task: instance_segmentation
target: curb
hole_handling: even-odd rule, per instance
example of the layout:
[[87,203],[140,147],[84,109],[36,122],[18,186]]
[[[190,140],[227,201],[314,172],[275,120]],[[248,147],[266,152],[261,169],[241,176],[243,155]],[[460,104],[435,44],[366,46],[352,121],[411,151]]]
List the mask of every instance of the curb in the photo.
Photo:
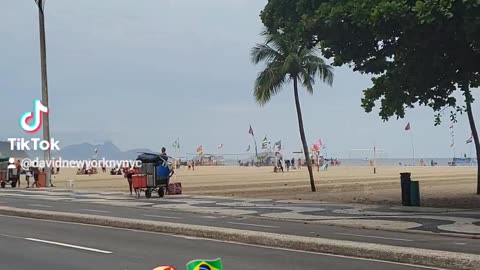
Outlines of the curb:
[[[348,228],[368,230],[378,231],[395,232],[416,234],[434,236],[452,237],[462,239],[480,239],[480,234],[457,233],[441,231],[437,232],[417,230],[415,228],[406,230],[402,229],[388,228],[380,228],[369,225],[356,225],[331,223],[326,220],[308,220],[290,219],[256,216],[247,216],[250,218],[262,220],[268,220],[300,223],[307,224],[317,224],[321,225]],[[230,197],[199,195],[186,195],[184,196],[197,197],[231,199],[248,200],[252,199],[254,200],[259,198],[257,198]],[[42,190],[52,191],[69,192],[73,193],[80,192],[90,192],[93,190],[77,190],[76,192],[68,189],[56,188],[42,188]],[[165,210],[181,213],[196,213],[195,211],[174,209],[162,209]],[[334,202],[324,201],[326,202],[314,201],[315,203],[328,204],[337,204]],[[343,205],[356,205],[353,203],[340,203]],[[135,206],[131,208],[144,208],[140,206]],[[226,216],[236,217],[233,215],[223,214]],[[379,206],[375,204],[372,204],[371,207]],[[363,216],[366,219],[370,216]],[[352,218],[346,216],[345,219]],[[466,209],[458,209],[461,210],[468,210]]]
[[235,229],[152,221],[148,221],[124,218],[104,217],[95,215],[77,214],[50,211],[21,209],[9,207],[0,207],[0,215],[15,216],[38,219],[79,223],[112,227],[181,235],[265,246],[331,254],[372,259],[418,265],[460,270],[480,269],[480,255],[423,249],[392,246],[386,245],[335,240],[278,234]]

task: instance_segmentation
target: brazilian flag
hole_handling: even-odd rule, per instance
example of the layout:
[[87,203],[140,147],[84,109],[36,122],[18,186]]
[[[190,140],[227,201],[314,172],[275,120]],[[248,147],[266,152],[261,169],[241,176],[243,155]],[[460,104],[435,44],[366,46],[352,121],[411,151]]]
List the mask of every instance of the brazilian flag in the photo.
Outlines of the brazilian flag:
[[187,270],[223,270],[222,263],[220,258],[219,258],[215,260],[195,260],[190,262],[185,266],[187,266]]

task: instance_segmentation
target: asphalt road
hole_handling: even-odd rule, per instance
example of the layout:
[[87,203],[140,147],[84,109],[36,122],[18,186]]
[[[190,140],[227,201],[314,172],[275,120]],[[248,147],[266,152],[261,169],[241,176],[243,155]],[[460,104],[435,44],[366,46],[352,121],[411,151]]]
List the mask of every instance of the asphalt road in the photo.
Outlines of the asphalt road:
[[465,253],[480,254],[480,243],[479,239],[451,237],[431,234],[422,234],[403,232],[395,232],[323,225],[305,222],[298,222],[255,218],[257,217],[237,217],[199,214],[177,211],[137,207],[126,207],[103,205],[79,202],[38,200],[30,198],[4,197],[0,199],[0,205],[20,208],[66,212],[138,219],[162,221],[178,223],[233,228],[238,229],[276,233],[332,239],[383,244],[406,247],[411,247],[459,252]]
[[386,270],[399,270],[432,269],[428,268],[352,258],[276,249],[241,245],[209,240],[183,237],[94,226],[29,219],[14,217],[0,216],[0,260],[2,269],[17,270],[34,269],[67,270],[149,270],[159,265],[171,265],[179,269],[184,269],[187,262],[194,259],[209,259],[222,258],[224,269],[231,270],[277,270],[281,269],[292,270],[298,269],[363,270],[379,269]]

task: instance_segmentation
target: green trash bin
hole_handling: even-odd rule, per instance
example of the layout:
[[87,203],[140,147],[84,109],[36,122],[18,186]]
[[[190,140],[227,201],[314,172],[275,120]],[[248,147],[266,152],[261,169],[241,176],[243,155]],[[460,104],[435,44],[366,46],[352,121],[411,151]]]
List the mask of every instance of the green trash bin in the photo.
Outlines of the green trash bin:
[[417,181],[411,181],[410,188],[410,205],[413,206],[420,206],[420,193],[419,182]]

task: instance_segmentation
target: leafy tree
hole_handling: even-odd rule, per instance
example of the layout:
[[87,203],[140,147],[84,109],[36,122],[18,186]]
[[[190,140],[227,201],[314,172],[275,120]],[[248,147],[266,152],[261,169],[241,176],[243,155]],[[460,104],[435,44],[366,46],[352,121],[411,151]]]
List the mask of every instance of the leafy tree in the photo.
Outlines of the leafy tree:
[[271,98],[279,92],[285,83],[293,83],[293,90],[298,120],[300,135],[310,178],[310,183],[312,192],[316,191],[309,151],[306,139],[298,91],[299,83],[306,89],[308,93],[313,94],[313,86],[317,77],[324,82],[330,85],[333,83],[333,75],[332,68],[323,61],[317,54],[316,48],[308,48],[292,36],[284,35],[276,33],[272,34],[265,32],[261,34],[266,38],[265,44],[257,44],[251,51],[251,59],[254,64],[262,62],[266,62],[266,68],[259,73],[255,83],[254,94],[256,101],[262,106],[269,102]]
[[[385,121],[392,117],[403,118],[407,109],[417,105],[429,106],[435,111],[441,111],[448,107],[457,107],[457,110],[462,111],[453,95],[458,89],[463,93],[466,111],[474,140],[478,161],[480,161],[480,144],[471,106],[473,100],[471,89],[480,86],[480,1],[475,0],[321,0],[270,0],[261,15],[263,22],[272,34],[279,31],[302,38],[310,46],[319,46],[324,56],[333,59],[334,65],[350,65],[356,71],[373,75],[373,86],[364,90],[362,105],[367,112],[371,112],[375,106],[380,105],[380,117]],[[480,163],[477,175],[477,193],[480,194]],[[435,120],[436,125],[440,123],[439,113]]]

